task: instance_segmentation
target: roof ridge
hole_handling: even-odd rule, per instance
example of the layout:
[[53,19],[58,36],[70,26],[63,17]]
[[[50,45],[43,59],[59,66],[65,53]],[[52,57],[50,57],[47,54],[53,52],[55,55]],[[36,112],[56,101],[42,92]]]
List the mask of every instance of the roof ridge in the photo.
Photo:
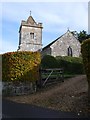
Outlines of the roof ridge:
[[55,40],[50,43],[43,48],[43,50],[48,47],[50,46],[63,36],[68,32],[69,32],[78,40],[68,28],[67,32],[66,32]]
[[65,33],[59,37],[55,40],[50,43],[43,48],[43,50],[51,45],[64,35],[68,32]]

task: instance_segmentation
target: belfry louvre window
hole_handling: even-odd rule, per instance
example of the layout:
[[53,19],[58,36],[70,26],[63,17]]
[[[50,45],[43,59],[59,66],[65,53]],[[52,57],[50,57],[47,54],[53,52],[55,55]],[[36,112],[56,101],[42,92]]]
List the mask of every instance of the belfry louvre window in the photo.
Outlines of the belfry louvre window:
[[34,39],[34,33],[30,33],[30,38],[33,39]]
[[72,56],[72,54],[73,56],[72,49],[69,45],[68,50],[68,56]]

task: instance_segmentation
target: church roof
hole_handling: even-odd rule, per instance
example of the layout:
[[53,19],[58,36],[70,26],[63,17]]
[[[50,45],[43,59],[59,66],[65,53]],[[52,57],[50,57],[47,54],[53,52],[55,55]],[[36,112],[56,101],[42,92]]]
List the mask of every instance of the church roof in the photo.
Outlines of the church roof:
[[32,27],[43,28],[42,25],[42,23],[36,23],[33,17],[30,15],[26,21],[24,20],[21,21],[21,26],[20,24],[19,33],[21,31],[21,27],[24,26]]
[[44,47],[43,50],[49,47],[54,43],[60,38],[63,36],[58,37],[56,40],[55,40],[51,42],[51,43]]
[[29,16],[27,20],[27,23],[32,25],[35,24],[36,24],[36,23],[32,16]]
[[[43,50],[49,47],[59,39],[63,36],[68,32],[72,34],[73,33],[69,30],[67,30],[67,32],[59,37],[55,40],[53,41],[49,44],[43,48]],[[77,39],[74,35],[73,36]]]

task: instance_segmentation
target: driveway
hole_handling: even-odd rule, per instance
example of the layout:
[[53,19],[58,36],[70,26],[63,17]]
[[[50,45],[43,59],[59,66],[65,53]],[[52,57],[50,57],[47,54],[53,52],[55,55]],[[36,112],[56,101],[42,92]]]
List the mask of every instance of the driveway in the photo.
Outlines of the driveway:
[[17,103],[6,99],[3,99],[2,102],[2,117],[5,118],[79,118],[83,116],[80,116],[74,113],[66,112],[62,112],[58,111],[45,108],[32,105],[28,104],[21,103]]

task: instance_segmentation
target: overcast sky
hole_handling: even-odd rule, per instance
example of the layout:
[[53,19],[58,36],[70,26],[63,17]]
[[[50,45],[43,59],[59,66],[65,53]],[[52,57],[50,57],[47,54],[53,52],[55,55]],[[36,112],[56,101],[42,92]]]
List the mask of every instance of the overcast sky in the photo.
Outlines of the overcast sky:
[[[19,34],[18,33],[21,22],[21,20],[27,20],[30,14],[30,10],[32,11],[32,15],[36,22],[40,22],[43,23],[43,31],[42,40],[43,46],[45,46],[60,36],[66,32],[68,27],[71,31],[75,31],[79,32],[83,30],[87,31],[88,33],[88,3],[87,1],[85,2],[18,2],[20,3],[16,2],[4,2],[1,4],[0,5],[0,27],[2,27],[2,33],[0,29],[1,36],[0,34],[0,53],[10,52],[11,51],[15,51],[18,49],[19,37],[18,38]],[[1,10],[1,6],[2,8],[2,13]]]

